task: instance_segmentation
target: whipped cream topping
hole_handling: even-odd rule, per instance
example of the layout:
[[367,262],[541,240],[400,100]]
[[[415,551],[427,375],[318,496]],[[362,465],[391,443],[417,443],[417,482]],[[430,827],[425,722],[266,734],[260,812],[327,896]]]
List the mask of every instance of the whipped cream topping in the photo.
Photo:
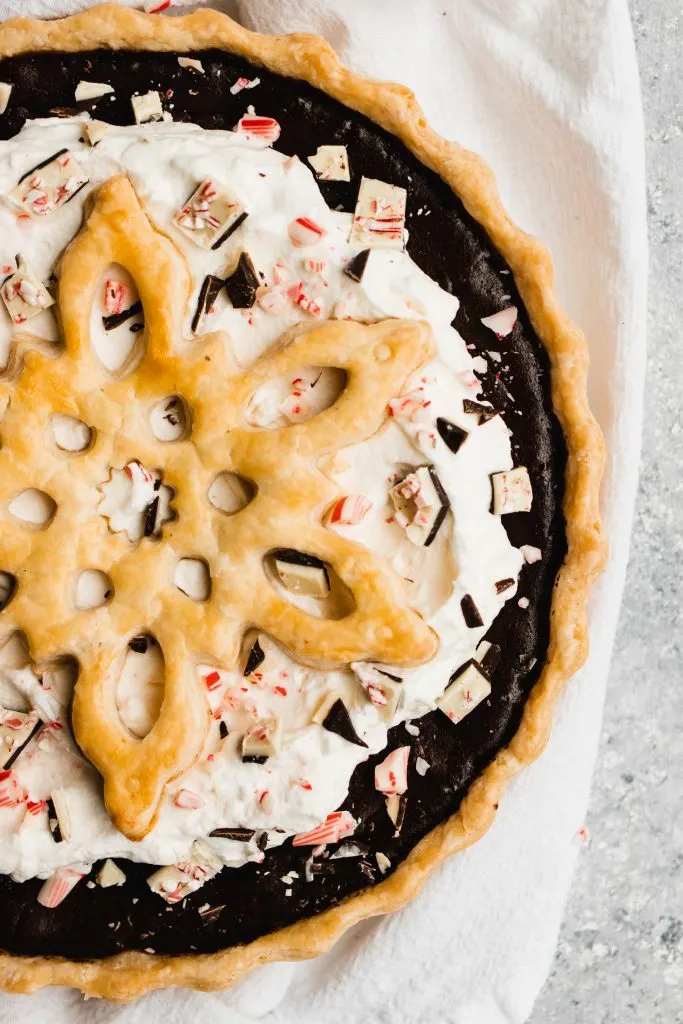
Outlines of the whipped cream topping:
[[[385,429],[321,462],[321,469],[338,484],[340,496],[361,496],[363,513],[354,523],[328,522],[329,528],[381,555],[404,581],[407,599],[440,635],[440,650],[429,664],[409,669],[379,665],[404,680],[395,712],[390,717],[370,700],[351,667],[325,672],[295,662],[270,636],[259,636],[264,661],[246,677],[241,666],[205,665],[197,667],[197,685],[204,687],[215,720],[201,758],[165,794],[157,825],[141,842],[131,842],[113,827],[104,807],[97,773],[79,754],[69,731],[66,711],[74,676],[62,668],[39,677],[13,641],[0,652],[0,706],[20,711],[35,709],[43,725],[0,782],[0,870],[20,880],[102,858],[121,857],[162,865],[184,862],[197,839],[223,864],[235,867],[266,856],[268,847],[315,828],[346,799],[350,775],[362,760],[386,747],[388,728],[434,710],[454,671],[466,663],[505,602],[514,598],[523,555],[510,544],[499,516],[491,515],[491,474],[513,469],[508,430],[500,415],[487,420],[463,411],[463,400],[478,398],[477,364],[452,324],[459,301],[428,278],[400,248],[372,249],[359,282],[343,269],[368,243],[351,242],[353,215],[328,209],[310,168],[271,149],[266,135],[204,130],[189,124],[162,123],[109,128],[96,147],[85,142],[82,118],[29,122],[18,136],[0,144],[0,192],[9,194],[25,171],[66,147],[89,177],[89,184],[48,216],[19,222],[10,208],[0,207],[1,264],[12,265],[15,253],[24,254],[43,281],[48,281],[62,251],[80,228],[88,192],[115,173],[127,173],[154,224],[173,239],[186,260],[194,284],[183,330],[188,340],[205,277],[232,275],[240,251],[247,252],[263,283],[252,308],[235,308],[221,291],[202,322],[202,331],[225,330],[233,359],[246,368],[297,322],[337,317],[371,321],[392,317],[423,318],[431,324],[438,356],[413,376],[391,404]],[[264,429],[314,415],[335,400],[343,384],[338,371],[302,366],[290,380],[270,382],[253,400],[254,421]],[[136,542],[144,535],[146,510],[158,494],[157,530],[172,498],[151,467],[112,467],[111,480],[101,482],[102,502],[91,510]],[[133,735],[144,736],[152,727],[163,696],[163,652],[152,642],[143,650],[122,650],[117,693],[119,715]],[[414,468],[432,464],[451,506],[431,545],[416,546],[395,518],[388,490]],[[249,214],[216,252],[194,243],[175,221],[190,197],[207,178],[221,184]],[[128,322],[106,332],[97,301],[92,312],[93,343],[104,368],[114,372],[126,363],[145,332],[132,333]],[[242,761],[242,738],[258,721],[275,718],[280,726],[278,750],[262,764]],[[355,731],[367,746],[353,743],[312,720],[321,702],[334,693],[342,695]],[[40,808],[56,787],[70,808],[70,835],[57,843]],[[55,343],[59,337],[52,309],[35,316],[23,331]],[[0,365],[8,363],[15,329],[4,309],[0,310]],[[216,481],[212,503],[240,504],[240,481]],[[443,417],[466,438],[455,452],[435,425]],[[108,280],[121,281],[134,302],[136,290],[121,268],[111,267],[102,279],[103,297]],[[469,595],[483,623],[473,628],[464,619],[461,602]],[[185,567],[177,581],[197,592],[197,566]],[[254,831],[242,841],[209,834],[228,827]],[[172,442],[162,404],[153,413],[153,424]],[[2,802],[3,786],[27,799]],[[516,583],[499,594],[495,582],[510,578]]]

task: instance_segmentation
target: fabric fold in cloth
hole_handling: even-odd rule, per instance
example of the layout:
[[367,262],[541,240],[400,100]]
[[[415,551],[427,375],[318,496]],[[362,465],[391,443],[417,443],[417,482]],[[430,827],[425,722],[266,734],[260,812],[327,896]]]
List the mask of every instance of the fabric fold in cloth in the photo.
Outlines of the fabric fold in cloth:
[[[415,901],[398,914],[360,924],[317,962],[264,967],[229,994],[155,993],[128,1007],[83,1002],[76,994],[52,990],[29,997],[0,996],[0,1024],[31,1018],[33,1024],[95,1022],[126,1024],[164,1019],[169,1024],[211,1020],[218,1024],[245,1024],[257,1020],[278,1024],[364,1024],[369,1020],[471,1024],[523,1024],[551,966],[559,925],[580,843],[576,835],[584,819],[599,733],[607,672],[625,572],[636,484],[642,408],[647,267],[642,129],[637,71],[626,0],[579,0],[572,4],[542,0],[235,0],[209,5],[236,15],[246,26],[266,32],[308,31],[324,35],[347,65],[373,77],[397,80],[413,88],[429,120],[439,132],[482,154],[494,169],[503,201],[512,217],[553,251],[559,300],[587,333],[591,349],[591,402],[607,438],[609,455],[604,490],[604,524],[611,546],[610,562],[591,603],[591,660],[562,695],[548,751],[510,787],[493,827],[479,844],[442,866]],[[56,16],[92,5],[76,0],[0,0],[0,15]],[[248,98],[261,114],[256,92]]]

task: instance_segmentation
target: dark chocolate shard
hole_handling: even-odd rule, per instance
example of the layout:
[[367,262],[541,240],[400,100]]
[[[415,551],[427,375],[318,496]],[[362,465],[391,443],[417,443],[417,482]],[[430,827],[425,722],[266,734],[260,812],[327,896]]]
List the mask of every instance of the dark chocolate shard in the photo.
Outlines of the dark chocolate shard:
[[228,728],[225,722],[221,720],[219,723],[219,734],[221,739],[225,739],[229,733]]
[[110,331],[121,325],[127,320],[143,312],[142,302],[138,300],[128,308],[121,311],[120,313],[103,316],[102,320],[105,331]]
[[60,843],[63,841],[63,837],[60,826],[53,799],[49,796],[46,801],[48,817],[48,825],[53,839],[55,843]]
[[348,711],[342,699],[338,698],[331,706],[321,724],[327,730],[340,736],[349,742],[362,747],[367,747],[367,745],[358,735],[355,730]]
[[237,266],[234,272],[225,282],[225,288],[233,307],[237,309],[251,308],[254,304],[257,290],[261,284],[259,276],[248,253],[241,251]]
[[144,324],[140,322],[135,322],[137,323],[132,324],[129,329],[131,333],[137,333],[144,329]]
[[492,643],[479,663],[479,667],[490,680],[502,658],[502,648],[497,644]]
[[403,683],[403,677],[399,677],[382,669],[376,668],[376,671],[395,682],[399,683]]
[[7,770],[11,768],[21,754],[43,728],[43,721],[38,721],[22,744],[17,747],[11,754],[3,766],[3,770]]
[[85,108],[81,106],[56,106],[49,109],[49,113],[54,116],[60,118],[68,118],[82,115]]
[[479,417],[478,421],[479,425],[483,424],[498,415],[498,411],[495,409],[477,402],[466,398],[463,402],[463,411],[466,413],[478,414]]
[[244,669],[243,676],[248,676],[255,671],[263,662],[265,658],[265,653],[261,647],[258,639],[256,639],[249,653],[246,664]]
[[399,835],[404,822],[407,809],[408,797],[407,792],[399,795],[399,803],[398,812],[395,824],[395,835]]
[[495,583],[496,593],[501,594],[515,585],[515,580],[511,578],[506,578],[500,580]]
[[223,279],[212,275],[207,275],[202,284],[198,298],[196,310],[193,317],[191,328],[193,333],[196,333],[202,325],[206,316],[210,311],[221,289],[225,283]]
[[461,608],[466,625],[470,628],[476,628],[483,625],[483,621],[475,603],[471,595],[467,594],[461,599]]
[[142,635],[133,638],[129,641],[128,646],[130,650],[136,653],[143,654],[147,651],[148,645],[148,637]]
[[158,494],[149,504],[145,510],[145,517],[143,534],[145,538],[153,535],[155,531],[159,501]]
[[349,261],[342,270],[348,277],[357,282],[361,281],[366,268],[371,249],[365,249],[360,252]]
[[255,755],[243,754],[241,759],[243,763],[250,763],[262,765],[265,764],[268,759],[268,755]]
[[425,548],[430,546],[437,535],[439,530],[445,519],[450,508],[450,501],[440,481],[433,465],[428,465],[428,469],[431,480],[437,495],[440,502],[440,506],[435,518],[430,532],[424,543]]
[[257,846],[259,850],[264,851],[268,844],[268,831],[262,831],[257,838]]
[[209,833],[209,837],[229,839],[242,842],[249,842],[255,834],[255,830],[247,828],[235,827],[233,828],[227,827],[215,829]]
[[468,432],[450,421],[442,417],[438,417],[436,421],[437,430],[442,439],[451,452],[456,454],[469,435]]
[[237,217],[224,233],[211,247],[212,251],[218,249],[237,229],[244,221],[247,218],[248,214],[245,210],[239,217]]

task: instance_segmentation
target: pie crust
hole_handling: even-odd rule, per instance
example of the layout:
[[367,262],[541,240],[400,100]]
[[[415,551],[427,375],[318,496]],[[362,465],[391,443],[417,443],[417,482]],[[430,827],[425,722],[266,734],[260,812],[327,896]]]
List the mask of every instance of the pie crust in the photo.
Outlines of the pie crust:
[[[526,702],[518,730],[510,742],[474,782],[456,813],[425,836],[387,880],[363,891],[331,909],[249,943],[212,954],[167,956],[128,951],[100,961],[78,962],[58,958],[0,955],[0,986],[11,992],[30,992],[47,985],[72,985],[86,994],[125,1002],[153,989],[182,986],[205,990],[226,989],[262,963],[310,958],[328,949],[350,926],[363,919],[399,908],[415,895],[441,860],[478,840],[490,826],[503,791],[512,778],[543,751],[549,735],[555,701],[566,680],[582,665],[587,653],[586,608],[589,591],[606,558],[606,545],[599,529],[598,498],[604,459],[603,437],[588,408],[586,392],[588,349],[584,335],[560,309],[552,288],[553,270],[550,257],[540,244],[513,224],[501,205],[491,171],[478,156],[440,137],[429,127],[411,91],[400,85],[371,81],[343,68],[325,41],[312,35],[272,37],[252,33],[222,14],[204,9],[181,18],[163,18],[107,4],[53,23],[16,18],[0,26],[0,57],[44,50],[75,52],[101,48],[183,52],[215,47],[234,52],[281,75],[302,79],[376,122],[399,139],[427,166],[449,184],[510,266],[534,328],[546,348],[550,362],[552,403],[567,445],[564,505],[567,553],[556,580],[551,606],[550,639],[544,669]],[[326,330],[321,328],[294,344],[318,344],[323,350],[327,342]],[[403,322],[392,329],[412,333],[416,328]],[[280,368],[283,352],[266,359]],[[78,336],[78,312],[74,311],[73,336]],[[421,636],[427,657],[430,637]],[[125,186],[119,184],[119,200],[124,201]],[[426,340],[412,337],[428,351]],[[391,335],[392,324],[380,326]]]

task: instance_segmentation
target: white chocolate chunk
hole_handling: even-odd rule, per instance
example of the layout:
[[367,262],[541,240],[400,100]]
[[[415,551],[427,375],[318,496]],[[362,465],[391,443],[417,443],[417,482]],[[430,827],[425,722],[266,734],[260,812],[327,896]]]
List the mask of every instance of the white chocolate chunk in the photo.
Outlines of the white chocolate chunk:
[[9,198],[21,213],[34,217],[43,217],[68,202],[89,180],[88,175],[68,149],[63,149],[43,164],[26,173],[16,186],[9,194]]
[[163,120],[164,113],[158,91],[150,91],[144,94],[131,96],[131,103],[136,123],[141,124],[156,122]]
[[22,712],[4,708],[0,708],[0,769],[4,768],[10,759],[28,740],[38,722],[38,716],[35,710],[28,712]]
[[12,83],[0,82],[0,115],[5,113],[7,109],[13,87]]
[[522,554],[524,559],[527,564],[532,564],[541,560],[543,556],[541,548],[531,545],[521,545],[519,549]]
[[512,331],[517,320],[518,310],[516,306],[512,306],[486,317],[481,318],[481,323],[495,333],[499,339],[508,336]]
[[85,122],[84,127],[86,136],[91,146],[97,145],[109,133],[110,127],[107,123],[97,120]]
[[317,177],[321,180],[350,181],[349,163],[347,150],[344,145],[324,145],[318,147],[316,154],[308,157],[309,162],[316,172]]
[[77,102],[86,101],[96,99],[108,94],[114,93],[114,88],[110,85],[105,83],[89,82],[81,80],[78,84],[75,90],[75,98]]
[[207,881],[215,876],[223,868],[223,862],[213,855],[206,845],[197,840],[193,844],[188,859],[160,869],[147,878],[147,882],[151,890],[160,895],[168,904],[175,904],[191,893],[197,890]]
[[459,722],[491,694],[491,685],[489,681],[474,662],[470,662],[466,667],[447,688],[442,696],[436,702],[438,708],[455,724]]
[[381,874],[385,874],[389,870],[391,866],[391,862],[387,856],[379,850],[375,855],[377,864]]
[[404,188],[374,179],[362,177],[349,242],[367,247],[403,249],[407,192]]
[[268,758],[274,756],[279,752],[281,744],[281,723],[275,716],[258,720],[252,728],[245,734],[242,744],[242,759],[261,758]]
[[444,520],[449,507],[448,499],[439,482],[435,472],[431,466],[421,466],[390,489],[389,494],[395,509],[395,521],[403,527],[409,540],[417,546],[430,546]]
[[[69,803],[68,790],[63,787],[55,788],[51,793],[50,796],[56,817],[56,821],[61,837],[60,841],[69,842],[72,837],[72,818]],[[50,827],[54,837],[55,830],[50,819]]]
[[382,719],[390,722],[393,718],[402,693],[402,680],[397,677],[393,678],[372,664],[361,662],[353,662],[351,667],[371,703],[376,707]]
[[23,257],[19,256],[17,270],[3,282],[1,292],[4,303],[15,325],[20,326],[53,305],[55,301],[36,273]]
[[178,63],[182,68],[194,71],[200,74],[205,74],[205,70],[200,60],[192,58],[182,57],[178,57]]
[[97,873],[97,881],[101,888],[105,888],[123,885],[126,881],[126,875],[116,863],[112,859],[107,859]]
[[511,470],[493,474],[491,478],[493,490],[493,514],[500,515],[517,512],[527,512],[531,510],[533,498],[532,487],[527,469],[522,465]]
[[281,560],[276,558],[275,567],[280,581],[286,590],[298,594],[318,598],[325,598],[330,590],[328,578],[325,569],[319,566],[303,565]]
[[235,230],[247,215],[245,209],[239,201],[225,186],[213,179],[207,178],[198,187],[174,218],[175,225],[198,246],[207,249],[215,249]]

